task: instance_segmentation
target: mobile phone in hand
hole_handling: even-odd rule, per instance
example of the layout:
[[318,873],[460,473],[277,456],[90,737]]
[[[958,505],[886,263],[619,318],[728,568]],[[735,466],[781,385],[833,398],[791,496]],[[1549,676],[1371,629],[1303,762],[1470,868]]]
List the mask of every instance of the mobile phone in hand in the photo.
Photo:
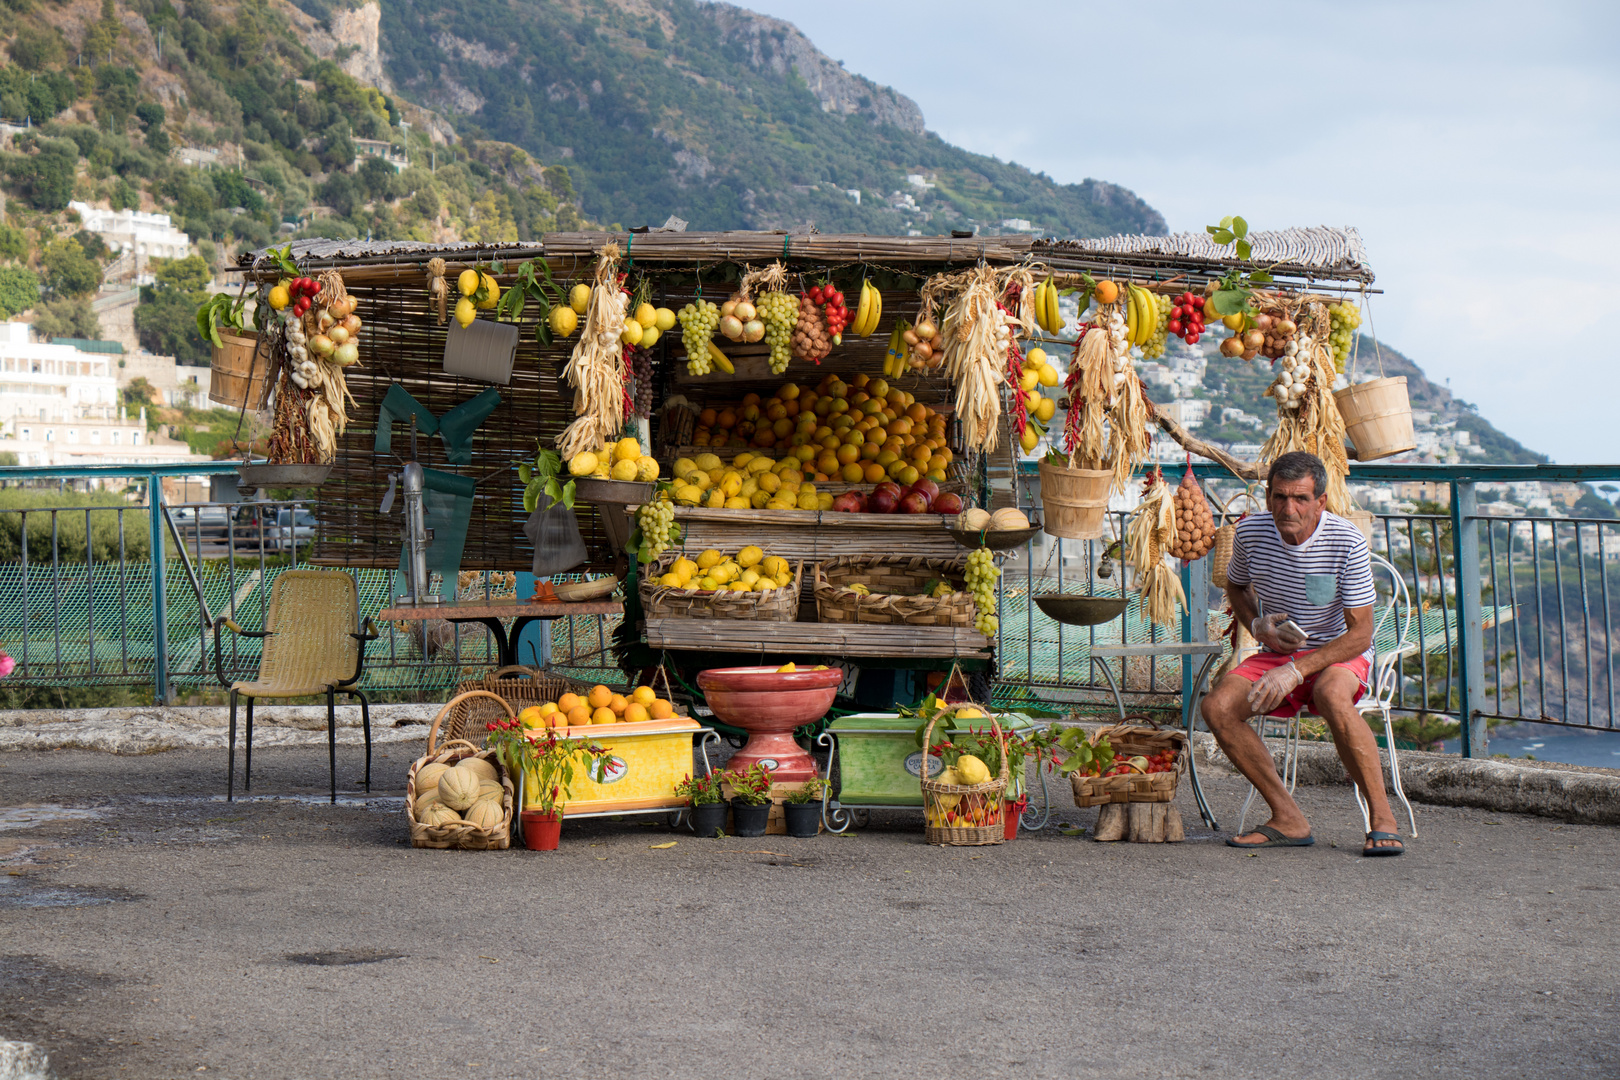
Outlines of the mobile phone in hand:
[[1280,624],[1280,628],[1287,630],[1302,639],[1308,639],[1308,636],[1298,624],[1289,617]]

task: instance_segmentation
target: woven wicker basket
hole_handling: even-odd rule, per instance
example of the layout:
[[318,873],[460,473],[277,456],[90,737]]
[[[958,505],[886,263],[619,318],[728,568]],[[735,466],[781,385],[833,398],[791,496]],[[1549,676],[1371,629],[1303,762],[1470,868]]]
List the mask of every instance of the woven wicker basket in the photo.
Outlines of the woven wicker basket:
[[764,593],[721,590],[683,589],[658,584],[658,578],[669,572],[680,553],[671,551],[659,556],[638,586],[646,618],[720,619],[750,621],[792,622],[797,620],[802,583],[803,561],[796,565],[793,584]]
[[1131,725],[1113,725],[1102,728],[1097,735],[1098,740],[1107,738],[1118,757],[1150,756],[1172,748],[1176,750],[1175,768],[1167,773],[1129,774],[1105,777],[1070,774],[1076,806],[1087,807],[1108,803],[1173,801],[1179,779],[1188,767],[1188,746],[1186,732]]
[[[464,681],[457,686],[454,705],[444,722],[444,738],[481,742],[488,722],[507,718],[508,713],[515,715],[527,707],[555,701],[564,693],[573,692],[583,694],[590,689],[590,684],[545,673],[519,664],[495,669],[481,679]],[[482,691],[499,698],[499,703],[488,697],[467,697],[471,691]]]
[[1211,553],[1211,581],[1215,587],[1224,589],[1227,585],[1226,572],[1233,553],[1237,520],[1225,520],[1231,517],[1231,504],[1240,498],[1246,499],[1251,506],[1261,506],[1260,500],[1253,494],[1252,488],[1247,488],[1221,504],[1223,524],[1217,528]]
[[[1003,800],[1009,777],[1005,738],[992,711],[980,708],[990,718],[992,729],[1001,747],[1001,764],[999,775],[987,782],[975,785],[948,784],[929,778],[925,767],[920,781],[925,815],[925,838],[928,844],[947,846],[979,846],[1004,843],[1006,839]],[[946,811],[971,819],[969,824],[934,825]],[[934,720],[930,719],[923,740],[925,762],[934,760],[925,750],[930,746]]]
[[[814,594],[820,623],[901,624],[919,626],[972,626],[975,618],[975,605],[971,594],[965,590],[965,561],[913,556],[841,556],[814,566]],[[955,591],[941,598],[916,595],[929,580],[948,579]],[[859,583],[872,590],[870,596],[849,588]]]
[[[504,699],[481,689],[456,695],[441,709],[430,727],[426,753],[412,764],[408,773],[404,806],[409,826],[412,846],[422,848],[477,850],[506,850],[509,846],[515,802],[515,789],[511,778],[496,754],[463,739],[451,739],[435,748],[440,727],[452,710],[466,699],[478,695],[493,699],[499,707],[504,707]],[[415,816],[416,776],[422,767],[437,762],[452,766],[467,757],[478,757],[488,761],[494,766],[502,786],[502,820],[492,829],[482,829],[466,821],[431,826],[417,821]],[[506,718],[514,716],[507,707]]]

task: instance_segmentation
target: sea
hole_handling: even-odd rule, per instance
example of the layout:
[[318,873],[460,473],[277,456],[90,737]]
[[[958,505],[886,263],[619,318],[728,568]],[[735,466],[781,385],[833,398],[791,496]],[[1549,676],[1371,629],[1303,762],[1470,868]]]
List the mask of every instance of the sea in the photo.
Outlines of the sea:
[[[1530,758],[1538,760],[1608,768],[1620,770],[1620,730],[1582,730],[1552,725],[1529,723],[1500,724],[1489,736],[1488,753],[1517,759]],[[1448,740],[1444,745],[1444,753],[1460,753],[1459,740]]]

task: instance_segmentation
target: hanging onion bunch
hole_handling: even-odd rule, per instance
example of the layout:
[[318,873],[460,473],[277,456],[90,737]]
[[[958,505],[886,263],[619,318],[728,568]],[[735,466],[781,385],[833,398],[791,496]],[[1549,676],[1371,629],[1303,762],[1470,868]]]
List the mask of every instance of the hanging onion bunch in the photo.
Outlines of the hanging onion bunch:
[[1213,545],[1215,528],[1212,511],[1195,477],[1189,464],[1174,495],[1174,508],[1177,538],[1170,548],[1173,558],[1189,563],[1204,556]]
[[1285,345],[1276,378],[1264,393],[1278,404],[1278,426],[1261,450],[1259,464],[1265,466],[1290,451],[1307,451],[1322,459],[1328,475],[1327,508],[1336,514],[1347,514],[1352,509],[1345,481],[1348,474],[1348,458],[1344,449],[1346,427],[1331,394],[1337,373],[1331,347],[1327,344],[1330,327],[1328,314],[1322,304],[1314,301],[1306,306],[1297,335]]
[[791,353],[793,358],[818,363],[831,352],[832,337],[821,307],[806,294],[798,299],[797,320],[791,336]]
[[1143,501],[1130,520],[1127,531],[1127,554],[1143,604],[1143,609],[1153,623],[1169,627],[1175,623],[1179,606],[1186,607],[1186,598],[1178,576],[1166,562],[1164,556],[1177,546],[1177,521],[1176,506],[1160,469],[1154,468],[1145,479]]
[[745,296],[751,294],[757,296],[756,307],[757,317],[764,327],[763,337],[769,347],[769,363],[773,373],[780,374],[786,370],[793,355],[792,341],[794,329],[799,320],[800,306],[794,297],[783,290],[787,280],[787,270],[779,260],[764,268],[746,272],[741,281],[739,291]]
[[556,445],[564,460],[571,460],[582,451],[593,450],[618,436],[625,419],[626,385],[622,337],[629,309],[630,295],[620,289],[617,270],[620,253],[617,243],[609,241],[600,250],[584,318],[584,327],[563,374],[575,391],[573,403],[577,419],[558,437]]

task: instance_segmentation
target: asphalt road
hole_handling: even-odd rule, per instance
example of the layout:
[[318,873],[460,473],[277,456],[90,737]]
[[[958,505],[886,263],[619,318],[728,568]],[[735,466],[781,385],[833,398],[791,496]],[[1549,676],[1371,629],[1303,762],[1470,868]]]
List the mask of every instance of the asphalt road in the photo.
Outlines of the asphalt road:
[[[1359,818],[1348,788],[1300,789],[1320,842],[1313,848],[1244,853],[1223,846],[1184,804],[1190,840],[1179,845],[1102,845],[1052,829],[999,847],[943,850],[922,844],[918,813],[880,814],[854,838],[701,840],[640,819],[569,824],[556,854],[413,851],[396,802],[219,801],[223,754],[185,750],[133,758],[62,750],[0,756],[0,1037],[43,1044],[61,1077],[773,1077],[1612,1077],[1620,1074],[1620,831],[1472,810],[1419,806],[1421,835],[1402,859],[1360,859]],[[323,751],[261,748],[255,791],[315,794],[325,788]],[[1244,787],[1223,779],[1212,783],[1217,812],[1234,816]],[[377,772],[403,780],[409,749],[385,746]],[[1094,813],[1066,807],[1063,821],[1088,824]]]

